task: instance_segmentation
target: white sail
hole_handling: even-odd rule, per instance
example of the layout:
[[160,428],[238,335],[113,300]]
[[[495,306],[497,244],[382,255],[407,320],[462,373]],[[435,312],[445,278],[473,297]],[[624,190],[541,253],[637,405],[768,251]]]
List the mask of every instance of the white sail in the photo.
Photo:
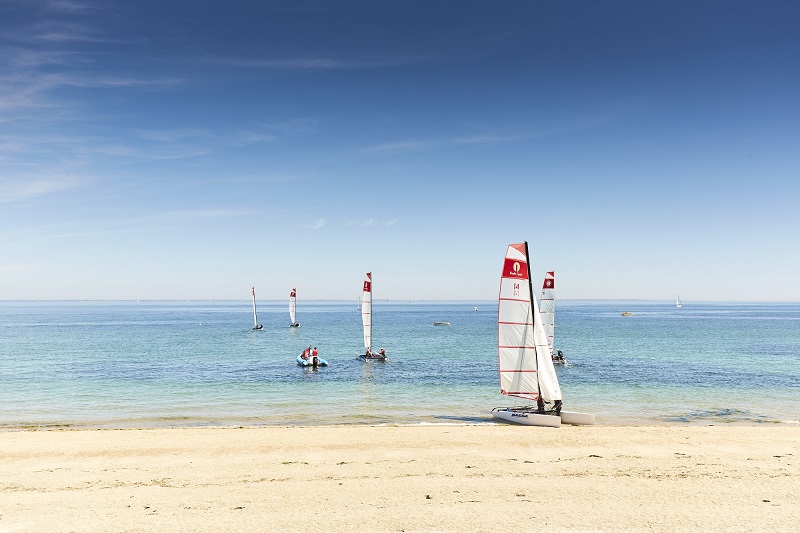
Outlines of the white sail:
[[554,346],[554,322],[555,302],[554,279],[554,271],[546,272],[542,288],[540,303],[540,312],[548,342],[549,349],[551,355],[555,353]]
[[370,351],[372,347],[371,343],[372,329],[372,279],[371,272],[367,272],[363,285],[361,301],[361,310],[364,338],[364,342],[365,350]]
[[679,293],[676,300],[675,308],[681,308],[681,303]]
[[296,289],[292,288],[289,299],[289,311],[291,323],[292,325],[296,324]]
[[254,289],[254,286],[252,289],[253,315],[254,313],[254,329],[258,329],[259,324],[258,323],[257,319],[256,300]]
[[561,392],[552,362],[545,332],[535,297],[532,293],[529,272],[527,243],[509,245],[503,266],[498,303],[498,356],[501,392],[505,395],[518,397],[535,401],[540,398],[549,403],[561,399]]

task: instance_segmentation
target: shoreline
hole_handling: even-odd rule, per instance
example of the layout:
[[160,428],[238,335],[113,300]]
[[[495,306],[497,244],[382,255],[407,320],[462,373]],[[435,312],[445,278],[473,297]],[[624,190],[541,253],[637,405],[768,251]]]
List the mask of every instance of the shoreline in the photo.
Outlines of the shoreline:
[[[492,419],[483,421],[461,422],[385,422],[381,423],[369,422],[347,424],[343,423],[296,424],[276,423],[254,424],[213,424],[199,423],[191,425],[150,425],[98,424],[60,423],[0,426],[0,434],[7,433],[28,432],[111,431],[208,430],[274,429],[333,429],[393,427],[402,428],[445,427],[457,427],[466,426],[485,427],[514,425]],[[655,422],[650,420],[607,423],[597,422],[594,427],[615,428],[641,428],[645,427],[662,428],[740,427],[767,428],[775,427],[782,428],[800,427],[800,421],[795,420],[739,421],[720,421],[712,422],[701,420],[686,422],[671,421],[667,422]]]
[[800,428],[796,425],[563,426],[559,429],[531,428],[501,424],[449,424],[436,425],[215,427],[140,429],[37,429],[0,432],[0,531],[35,530],[208,530],[233,529],[283,531],[496,531],[499,519],[524,527],[551,530],[631,531],[636,530],[795,530],[800,517]]

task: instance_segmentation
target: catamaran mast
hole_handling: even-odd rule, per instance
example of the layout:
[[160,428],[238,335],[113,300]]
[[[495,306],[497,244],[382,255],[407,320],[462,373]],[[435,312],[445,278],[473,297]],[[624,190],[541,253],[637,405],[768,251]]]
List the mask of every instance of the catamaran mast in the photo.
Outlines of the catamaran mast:
[[[531,310],[535,312],[535,308],[534,295],[532,287],[532,273],[530,269],[531,264],[529,255],[528,242],[524,240],[525,252],[525,258],[528,270],[529,300],[530,302]],[[540,370],[538,367],[539,358],[537,353],[536,357],[537,363],[537,396],[538,394],[537,403],[540,412],[544,412],[544,401],[541,394],[541,382],[538,376]],[[532,315],[531,319],[533,319]]]
[[256,300],[254,290],[254,286],[252,289],[253,313],[254,315],[254,328],[258,327],[257,317],[256,304]]

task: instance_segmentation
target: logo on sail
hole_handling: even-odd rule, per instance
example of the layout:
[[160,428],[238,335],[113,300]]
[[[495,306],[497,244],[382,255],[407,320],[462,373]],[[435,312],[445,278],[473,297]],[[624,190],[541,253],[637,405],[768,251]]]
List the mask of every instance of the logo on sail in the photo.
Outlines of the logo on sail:
[[508,259],[507,257],[504,270],[504,277],[513,278],[524,279],[528,278],[527,264],[514,259]]

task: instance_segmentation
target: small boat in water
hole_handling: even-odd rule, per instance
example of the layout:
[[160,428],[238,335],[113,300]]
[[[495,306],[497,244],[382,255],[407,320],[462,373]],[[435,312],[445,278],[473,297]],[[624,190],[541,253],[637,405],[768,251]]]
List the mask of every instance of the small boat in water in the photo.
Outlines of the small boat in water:
[[263,325],[259,323],[258,324],[257,316],[256,303],[256,299],[254,291],[254,286],[252,289],[252,299],[253,307],[254,321],[254,325],[252,328],[253,331],[259,330],[263,330]]
[[362,290],[361,305],[361,312],[365,349],[365,353],[358,356],[358,359],[366,362],[377,361],[382,361],[384,362],[388,360],[385,352],[382,348],[379,353],[372,353],[372,276],[371,272],[367,272]]
[[313,351],[309,348],[306,348],[301,354],[297,356],[297,364],[300,366],[317,368],[315,367],[328,366],[328,362],[317,355],[315,355],[316,351],[315,347]]
[[300,327],[300,324],[296,322],[296,289],[293,288],[290,293],[289,302],[289,308],[290,320],[291,322],[289,327],[293,327],[295,328]]
[[501,276],[500,291],[498,299],[498,361],[501,393],[535,403],[519,407],[497,407],[492,410],[492,415],[500,420],[525,425],[560,427],[561,423],[584,425],[595,423],[595,415],[562,411],[562,396],[541,316],[532,287],[530,276],[528,242],[508,245]]
[[681,308],[682,306],[679,294],[678,294],[675,305],[676,308]]
[[451,326],[451,324],[450,322],[438,321],[434,321],[433,324],[435,326]]

